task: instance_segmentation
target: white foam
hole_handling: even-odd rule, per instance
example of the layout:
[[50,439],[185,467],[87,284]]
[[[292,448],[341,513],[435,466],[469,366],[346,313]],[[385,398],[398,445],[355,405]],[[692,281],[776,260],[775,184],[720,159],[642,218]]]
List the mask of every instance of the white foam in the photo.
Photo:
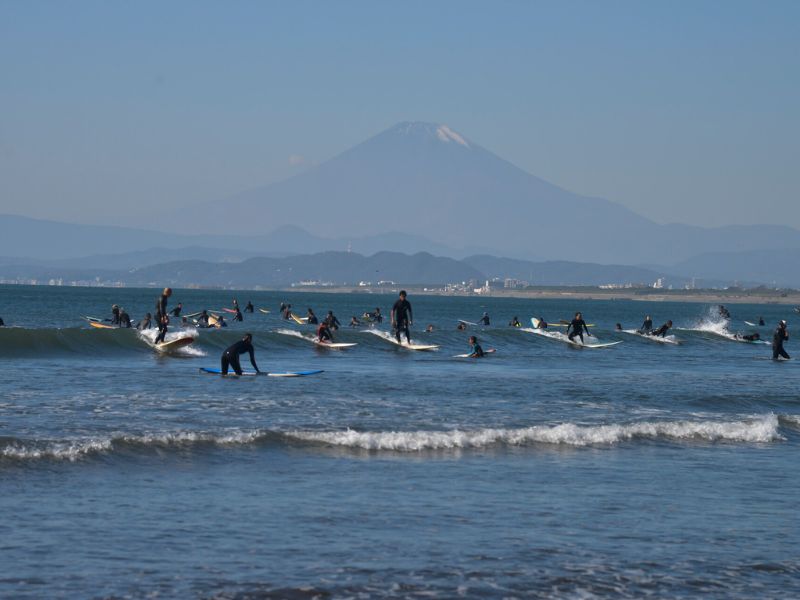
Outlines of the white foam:
[[697,440],[714,442],[719,441],[762,443],[783,439],[778,430],[778,418],[773,414],[740,421],[669,421],[585,426],[568,423],[556,425],[511,429],[490,429],[437,431],[381,432],[360,432],[352,430],[333,432],[296,431],[287,434],[298,439],[332,445],[373,450],[387,450],[409,452],[428,450],[481,448],[497,445],[519,446],[537,443],[572,446],[609,445],[633,439]]

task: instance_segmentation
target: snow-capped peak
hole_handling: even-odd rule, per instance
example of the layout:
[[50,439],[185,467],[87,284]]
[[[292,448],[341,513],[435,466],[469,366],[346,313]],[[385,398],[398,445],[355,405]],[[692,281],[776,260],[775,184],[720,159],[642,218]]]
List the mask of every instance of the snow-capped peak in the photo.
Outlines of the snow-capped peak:
[[399,134],[406,136],[414,135],[415,136],[434,138],[441,142],[447,143],[454,142],[469,149],[471,147],[464,137],[451,129],[447,125],[441,124],[422,122],[404,122],[398,124],[394,127],[394,131]]
[[437,137],[444,142],[448,142],[453,141],[465,147],[469,148],[469,144],[464,140],[464,138],[457,133],[451,130],[448,126],[444,125],[439,125],[436,130]]

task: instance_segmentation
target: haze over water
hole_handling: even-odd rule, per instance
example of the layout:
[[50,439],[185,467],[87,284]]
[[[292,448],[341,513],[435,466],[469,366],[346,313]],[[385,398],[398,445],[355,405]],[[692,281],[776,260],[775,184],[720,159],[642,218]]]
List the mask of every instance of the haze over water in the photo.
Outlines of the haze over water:
[[[342,328],[336,340],[359,343],[347,352],[324,351],[299,336],[310,332],[277,318],[278,303],[288,299],[301,315],[309,305],[320,315],[332,309],[343,322],[379,305],[387,313],[394,296],[176,290],[170,306],[182,300],[186,312],[230,305],[232,295],[274,312],[252,315],[224,330],[200,330],[197,343],[181,356],[159,356],[136,332],[91,330],[80,315],[107,316],[111,302],[121,303],[135,319],[152,307],[156,290],[0,287],[0,314],[11,327],[0,329],[0,512],[2,519],[0,594],[12,597],[301,597],[451,596],[784,598],[800,594],[797,453],[800,442],[800,375],[795,362],[772,363],[769,346],[734,342],[725,335],[754,330],[743,323],[763,316],[770,327],[791,310],[783,306],[734,305],[728,326],[702,304],[413,297],[416,340],[441,346],[437,352],[415,353],[395,347],[376,335]],[[221,351],[247,331],[254,332],[258,365],[265,370],[325,369],[321,376],[296,379],[225,379],[198,373],[198,366],[217,367]],[[600,340],[624,342],[604,350],[582,350],[505,325],[512,316],[563,319],[581,308]],[[672,318],[680,345],[663,345],[612,330],[616,322],[636,328],[648,312],[657,324]],[[472,332],[497,355],[478,361],[457,359]],[[457,319],[475,321],[488,310],[493,326],[456,332]]]

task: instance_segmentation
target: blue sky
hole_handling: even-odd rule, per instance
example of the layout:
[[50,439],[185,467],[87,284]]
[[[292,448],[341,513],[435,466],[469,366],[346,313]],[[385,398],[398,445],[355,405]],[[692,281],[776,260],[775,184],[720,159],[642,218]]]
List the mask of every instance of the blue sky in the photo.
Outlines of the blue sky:
[[734,223],[784,223],[800,228],[800,2],[353,2],[1,2],[0,7],[0,211],[81,222],[122,222],[127,215],[215,200],[287,176],[330,157],[401,120],[439,121],[532,173],[573,191],[614,199],[657,221],[720,225]]

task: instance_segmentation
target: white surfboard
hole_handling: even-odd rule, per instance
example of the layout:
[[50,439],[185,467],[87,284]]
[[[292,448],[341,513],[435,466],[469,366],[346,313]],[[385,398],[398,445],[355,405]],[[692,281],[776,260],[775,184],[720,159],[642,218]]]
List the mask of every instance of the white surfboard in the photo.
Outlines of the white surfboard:
[[407,349],[417,351],[429,351],[438,350],[440,346],[436,345],[409,344],[406,342],[398,342],[394,336],[382,331],[372,330],[368,330],[363,333],[371,333],[397,346]]
[[[454,358],[479,358],[477,357],[472,357],[471,354],[458,354],[460,355],[455,355]],[[492,355],[496,353],[496,349],[491,348],[493,349],[488,349],[484,351],[484,356],[488,355]]]
[[637,330],[622,330],[622,332],[627,334],[636,336],[643,339],[658,343],[666,344],[679,345],[680,341],[673,335],[671,335],[664,337],[652,335],[649,335],[641,333]]
[[358,345],[357,343],[341,343],[329,342],[317,340],[313,340],[313,343],[319,347],[331,349],[345,349],[354,347]]
[[549,331],[545,329],[523,328],[522,331],[533,333],[543,337],[564,343],[577,348],[598,349],[611,347],[622,343],[622,341],[589,343],[580,343],[580,341],[573,341],[569,339],[567,335],[561,332]]

